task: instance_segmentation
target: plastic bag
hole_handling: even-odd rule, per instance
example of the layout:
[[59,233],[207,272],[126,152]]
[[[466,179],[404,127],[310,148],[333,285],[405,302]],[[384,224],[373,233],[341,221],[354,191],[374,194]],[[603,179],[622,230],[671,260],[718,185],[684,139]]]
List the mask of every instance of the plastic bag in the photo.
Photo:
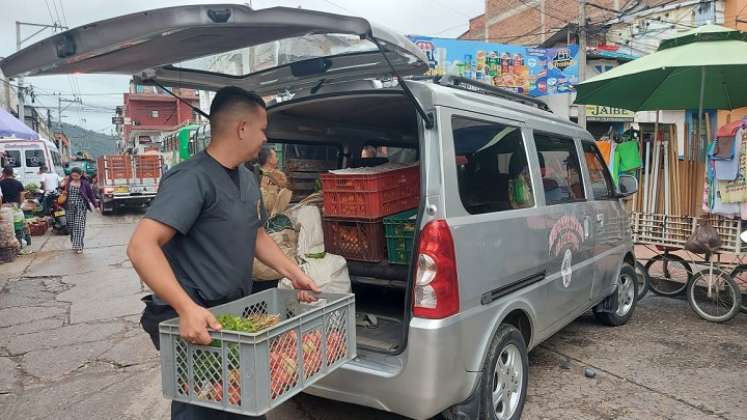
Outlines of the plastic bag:
[[704,254],[709,255],[716,252],[721,246],[721,240],[717,231],[709,222],[702,222],[687,241],[685,247],[689,251],[698,254]]
[[[351,283],[346,259],[340,256],[331,254],[326,254],[320,258],[313,258],[305,257],[300,267],[307,275],[313,279],[323,292],[328,293],[351,293]],[[282,279],[277,287],[281,288],[288,289],[293,289],[292,283],[287,279]]]
[[300,256],[322,254],[325,250],[321,214],[318,208],[314,206],[304,206],[285,213],[293,222],[294,226],[299,233],[297,254]]
[[16,237],[14,224],[15,214],[15,210],[11,208],[5,207],[0,209],[0,248],[18,248],[20,245]]
[[[292,229],[284,229],[280,231],[268,233],[271,238],[275,241],[286,256],[295,261],[298,239],[298,233]],[[253,266],[253,275],[255,279],[259,281],[276,280],[284,277],[276,271],[255,258]]]

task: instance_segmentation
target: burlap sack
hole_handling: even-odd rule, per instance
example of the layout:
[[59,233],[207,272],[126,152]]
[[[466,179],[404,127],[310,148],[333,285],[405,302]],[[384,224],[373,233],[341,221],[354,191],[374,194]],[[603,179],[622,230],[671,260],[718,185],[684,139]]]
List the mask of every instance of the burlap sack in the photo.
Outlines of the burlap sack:
[[[298,242],[298,233],[291,229],[286,229],[273,233],[269,233],[270,237],[277,243],[284,254],[294,261],[296,260],[296,253]],[[264,281],[281,279],[283,276],[271,268],[255,258],[253,266],[253,274],[256,281]]]

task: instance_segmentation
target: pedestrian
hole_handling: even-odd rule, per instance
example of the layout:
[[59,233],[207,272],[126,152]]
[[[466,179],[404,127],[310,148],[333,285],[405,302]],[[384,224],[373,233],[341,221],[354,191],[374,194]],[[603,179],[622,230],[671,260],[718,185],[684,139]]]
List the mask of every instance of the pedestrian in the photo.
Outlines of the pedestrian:
[[[299,299],[308,302],[316,300],[308,291],[319,292],[318,286],[294,262],[287,257],[263,229],[264,212],[255,175],[243,163],[257,159],[260,148],[266,142],[267,114],[261,97],[237,87],[226,87],[217,92],[210,108],[211,141],[206,150],[175,166],[162,178],[157,196],[136,229],[128,245],[128,256],[140,277],[154,293],[142,300],[147,304],[140,321],[144,329],[148,332],[156,348],[160,349],[158,323],[179,316],[181,338],[192,343],[206,345],[212,342],[208,331],[222,328],[212,313],[206,308],[238,299],[251,293],[252,264],[255,257],[288,278],[299,291]],[[174,420],[231,419],[248,419],[239,415],[173,401],[170,414]]]
[[42,213],[45,214],[52,208],[51,198],[51,194],[55,193],[60,185],[60,177],[55,173],[49,171],[47,165],[42,165],[40,168],[40,174],[41,188],[44,193],[42,200]]
[[265,146],[260,150],[258,158],[260,177],[260,188],[265,208],[267,213],[271,217],[286,210],[292,197],[292,191],[288,189],[288,181],[286,176],[278,167],[278,160],[276,150]]
[[2,169],[2,178],[0,181],[0,189],[2,192],[3,204],[14,204],[20,206],[24,198],[25,193],[23,184],[15,178],[13,167],[7,166]]
[[65,185],[64,190],[67,197],[65,202],[66,206],[66,215],[67,225],[70,232],[73,251],[77,254],[83,254],[85,232],[87,213],[97,207],[96,197],[89,182],[82,177],[82,169],[75,167],[71,169],[70,175]]

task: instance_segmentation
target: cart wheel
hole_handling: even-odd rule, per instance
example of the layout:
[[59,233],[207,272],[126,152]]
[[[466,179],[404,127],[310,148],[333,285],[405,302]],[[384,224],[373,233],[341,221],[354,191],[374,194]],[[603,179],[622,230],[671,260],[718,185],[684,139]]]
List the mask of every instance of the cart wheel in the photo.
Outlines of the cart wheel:
[[747,265],[739,265],[732,271],[731,276],[741,293],[741,298],[742,303],[740,308],[743,313],[747,313]]
[[706,268],[696,274],[688,285],[687,292],[688,301],[692,309],[702,318],[711,322],[725,322],[732,319],[739,312],[741,303],[741,293],[731,276],[726,272],[717,268]]
[[664,296],[675,296],[683,293],[686,289],[688,284],[692,278],[692,270],[689,264],[682,257],[668,253],[653,256],[644,267],[649,277],[649,288],[655,293]]

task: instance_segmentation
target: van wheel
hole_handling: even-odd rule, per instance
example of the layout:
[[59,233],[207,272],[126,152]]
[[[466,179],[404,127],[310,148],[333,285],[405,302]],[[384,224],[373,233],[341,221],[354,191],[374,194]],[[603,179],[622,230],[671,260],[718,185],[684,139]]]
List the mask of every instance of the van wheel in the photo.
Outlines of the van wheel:
[[629,263],[624,263],[618,279],[616,292],[594,308],[594,315],[596,319],[604,325],[613,326],[619,326],[625,324],[631,318],[637,302],[637,291],[638,287],[637,274],[634,268]]
[[493,340],[487,358],[481,381],[481,390],[480,419],[501,420],[520,420],[526,398],[528,377],[528,362],[527,347],[522,334],[517,328],[508,324],[504,324],[499,327]]

